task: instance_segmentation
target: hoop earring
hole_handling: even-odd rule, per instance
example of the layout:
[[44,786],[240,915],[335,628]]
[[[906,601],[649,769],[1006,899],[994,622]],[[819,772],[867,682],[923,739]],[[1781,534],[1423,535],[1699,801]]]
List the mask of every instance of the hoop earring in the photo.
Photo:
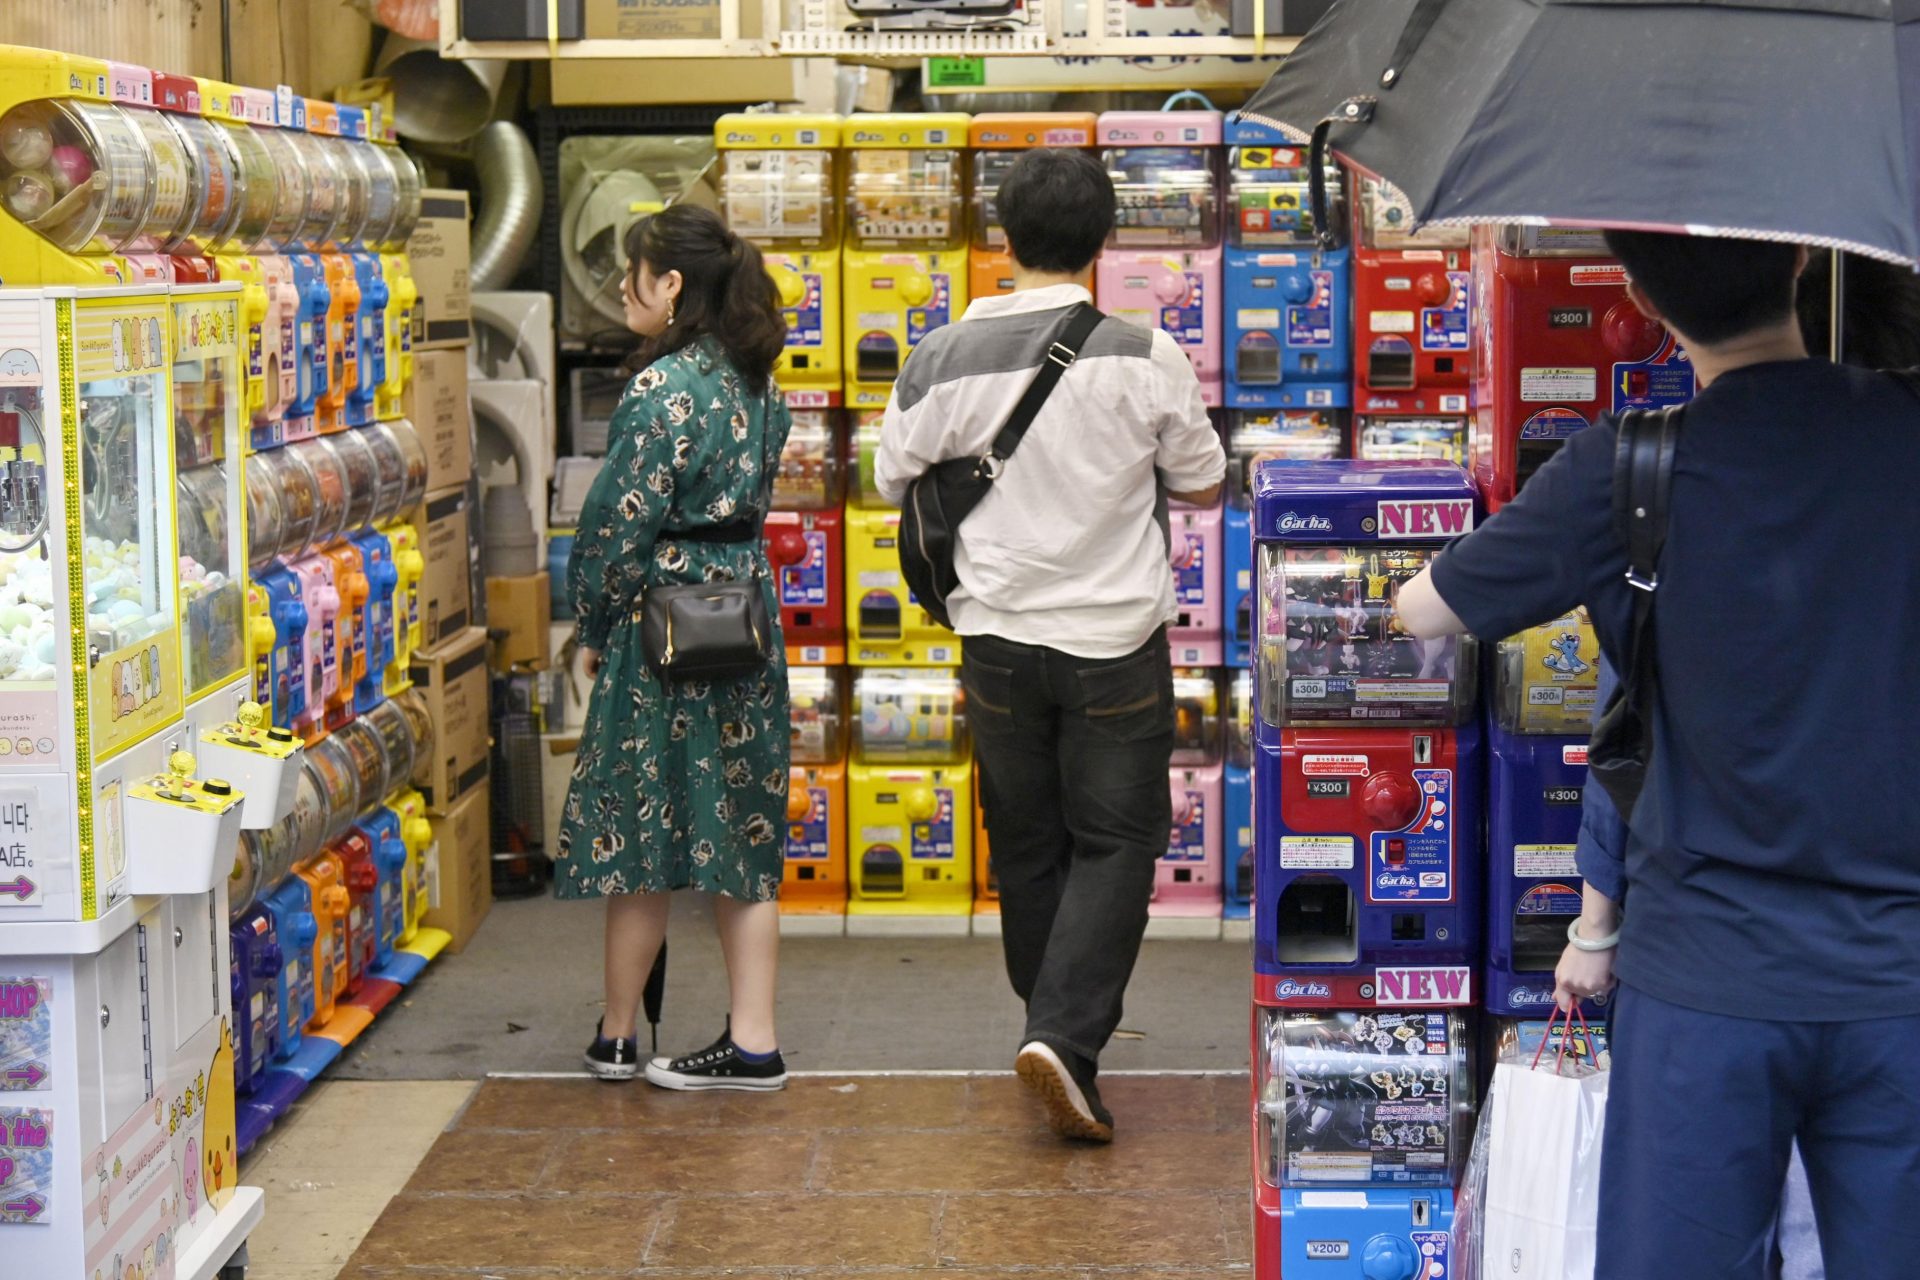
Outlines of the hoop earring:
[[671,297],[667,300],[666,309],[666,321],[667,327],[671,328],[675,322],[675,310],[674,301]]

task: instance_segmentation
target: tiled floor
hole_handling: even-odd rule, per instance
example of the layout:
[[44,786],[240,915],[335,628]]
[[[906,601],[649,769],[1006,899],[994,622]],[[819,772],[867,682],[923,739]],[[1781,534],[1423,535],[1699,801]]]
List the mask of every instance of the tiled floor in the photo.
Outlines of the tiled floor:
[[242,1181],[267,1192],[267,1217],[248,1239],[250,1280],[333,1280],[388,1203],[403,1187],[476,1087],[470,1081],[366,1083],[324,1080],[315,1085],[242,1163]]
[[[1033,1280],[1091,1280],[1095,1276],[1220,1277],[1248,1272],[1247,1082],[1244,1076],[1110,1076],[1102,1084],[1120,1134],[1112,1147],[1067,1146],[1046,1132],[1018,1081],[1007,1075],[808,1078],[777,1095],[689,1095],[575,1079],[487,1080],[388,1207],[340,1274],[343,1280],[466,1280],[620,1276],[787,1280],[1029,1277]],[[309,1280],[268,1268],[258,1280]]]

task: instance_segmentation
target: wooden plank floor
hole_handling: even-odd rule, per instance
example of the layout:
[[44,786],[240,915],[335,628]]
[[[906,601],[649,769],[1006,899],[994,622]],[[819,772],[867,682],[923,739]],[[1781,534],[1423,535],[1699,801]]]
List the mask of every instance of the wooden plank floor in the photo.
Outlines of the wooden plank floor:
[[785,1280],[1030,1277],[1034,1280],[1090,1280],[1097,1276],[1216,1277],[1248,1273],[1248,1085],[1245,1076],[1110,1076],[1101,1081],[1118,1133],[1110,1148],[1063,1144],[1044,1129],[1035,1104],[1013,1077],[885,1076],[797,1079],[781,1095],[681,1094],[582,1079],[491,1079],[432,1148],[340,1273],[343,1280],[469,1280],[489,1276],[529,1280],[611,1276]]

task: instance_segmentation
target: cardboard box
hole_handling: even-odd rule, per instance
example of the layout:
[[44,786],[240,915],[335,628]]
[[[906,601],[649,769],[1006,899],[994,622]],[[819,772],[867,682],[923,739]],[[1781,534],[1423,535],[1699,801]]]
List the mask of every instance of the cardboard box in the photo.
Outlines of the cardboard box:
[[439,865],[438,892],[431,899],[422,923],[445,931],[452,937],[447,950],[458,954],[470,942],[492,905],[492,865],[490,791],[483,778],[481,785],[463,797],[450,813],[430,819]]
[[533,575],[510,577],[489,577],[485,580],[491,665],[496,671],[507,672],[517,667],[543,670],[550,662],[551,588],[548,572],[542,571]]
[[579,737],[577,733],[542,734],[540,749],[540,775],[542,799],[544,847],[550,856],[557,850],[562,816],[577,755]]
[[403,398],[403,413],[411,422],[429,457],[428,488],[429,493],[464,484],[473,471],[473,427],[469,394],[467,351],[463,347],[420,352],[415,359],[415,372]]
[[424,565],[419,585],[419,596],[424,628],[424,648],[432,649],[476,624],[468,557],[474,522],[468,489],[463,486],[431,493],[411,515]]
[[645,40],[650,39],[718,39],[721,34],[721,0],[585,0],[585,30],[587,39]]
[[422,192],[422,213],[406,248],[411,268],[420,295],[414,315],[413,344],[416,350],[465,346],[471,339],[470,288],[469,196],[464,190],[428,189]]
[[681,103],[795,102],[799,95],[789,58],[741,58],[737,59],[656,59],[645,62],[645,75],[635,75],[635,62],[597,59],[563,61],[564,73],[553,78],[550,96],[555,106],[638,105]]
[[436,733],[424,769],[416,762],[415,784],[426,801],[429,814],[445,815],[474,789],[486,787],[490,764],[490,673],[487,666],[487,634],[482,628],[471,628],[455,639],[433,650],[414,653],[409,670],[415,688],[425,700]]

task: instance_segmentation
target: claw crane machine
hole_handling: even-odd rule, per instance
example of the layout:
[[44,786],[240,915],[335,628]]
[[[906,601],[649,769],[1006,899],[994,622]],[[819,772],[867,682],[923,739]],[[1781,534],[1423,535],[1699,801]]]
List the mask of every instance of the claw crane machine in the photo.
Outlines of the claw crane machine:
[[850,121],[842,136],[848,152],[847,197],[849,232],[843,258],[846,316],[843,331],[848,404],[855,408],[884,409],[903,362],[926,334],[960,317],[968,300],[964,151],[970,118],[962,113],[916,113],[892,115],[861,115]]
[[1104,311],[1148,328],[1160,328],[1174,338],[1195,368],[1207,406],[1223,403],[1220,200],[1222,116],[1215,110],[1165,110],[1156,112],[1107,112],[1098,118],[1098,140],[1103,147],[1117,197],[1115,228],[1097,266],[1097,301]]
[[1096,115],[1080,112],[1021,112],[1017,113],[984,113],[973,116],[969,135],[972,163],[972,235],[969,297],[974,299],[1007,294],[1013,291],[1013,265],[994,202],[1003,177],[1026,151],[1038,148],[1090,148],[1095,145]]
[[765,265],[776,286],[787,327],[786,347],[776,366],[776,376],[792,408],[821,409],[838,406],[842,399],[839,163],[842,122],[836,115],[724,114],[715,124],[715,143],[721,159],[721,199],[727,226],[762,249]]
[[1355,171],[1348,174],[1348,191],[1357,191],[1353,209],[1355,236],[1352,252],[1356,433],[1354,456],[1370,460],[1438,459],[1465,465],[1468,460],[1469,396],[1472,356],[1470,338],[1472,268],[1469,231],[1454,227],[1414,228],[1412,206],[1403,193],[1382,180]]
[[858,671],[853,681],[852,762],[848,768],[848,934],[872,936],[967,935],[973,902],[973,770],[962,686],[955,670],[867,669]]
[[151,74],[67,55],[0,47],[0,720],[0,1001],[8,1087],[0,1245],[9,1275],[88,1276],[117,1257],[164,1252],[180,1275],[207,1276],[232,1255],[262,1211],[259,1192],[235,1187],[234,1081],[224,889],[240,836],[244,795],[225,765],[201,775],[192,727],[184,718],[172,377],[175,319],[164,285],[122,288],[133,270],[121,255],[161,243],[161,175],[151,139],[165,136],[144,106],[115,105],[113,89]]

